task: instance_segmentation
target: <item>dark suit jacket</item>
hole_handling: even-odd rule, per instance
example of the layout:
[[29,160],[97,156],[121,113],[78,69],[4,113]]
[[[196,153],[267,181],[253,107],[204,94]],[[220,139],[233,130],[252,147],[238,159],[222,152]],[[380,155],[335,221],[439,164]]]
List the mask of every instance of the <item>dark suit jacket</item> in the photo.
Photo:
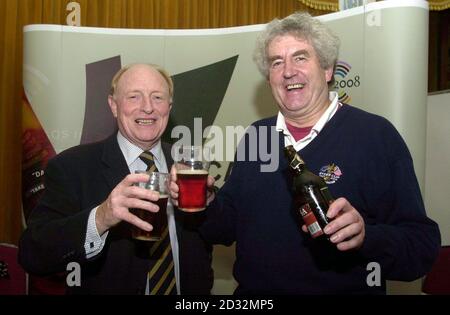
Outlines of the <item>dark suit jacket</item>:
[[[86,260],[84,247],[88,217],[91,210],[103,202],[114,188],[130,172],[114,134],[104,141],[92,144],[78,146],[67,150],[58,155],[49,162],[45,175],[46,189],[39,203],[30,216],[27,228],[22,235],[19,246],[19,261],[30,274],[45,275],[65,271],[68,263],[79,262],[81,266],[81,287],[68,288],[68,293],[99,294],[143,294],[145,290],[148,265],[146,242],[136,241],[130,238],[130,224],[123,222],[111,229],[102,252],[94,258]],[[203,214],[192,216],[175,209],[176,225],[179,249],[181,294],[209,294],[213,281],[213,273],[211,267],[211,247],[204,242],[196,231],[196,226],[203,218]],[[173,162],[171,158],[169,145],[163,144],[163,148],[169,168]]]

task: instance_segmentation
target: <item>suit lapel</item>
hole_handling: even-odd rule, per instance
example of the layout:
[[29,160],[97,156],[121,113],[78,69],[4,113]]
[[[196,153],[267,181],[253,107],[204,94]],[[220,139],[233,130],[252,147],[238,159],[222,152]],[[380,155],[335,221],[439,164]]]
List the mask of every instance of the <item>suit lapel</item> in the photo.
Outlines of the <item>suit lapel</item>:
[[103,168],[102,172],[111,190],[121,181],[129,174],[129,169],[125,159],[121,151],[117,141],[117,134],[115,133],[106,140],[104,146],[102,160],[103,164]]
[[[117,141],[117,135],[116,133],[111,136],[105,140],[104,145],[102,159],[103,164],[103,168],[102,172],[111,190],[130,173],[128,166],[124,157],[121,151]],[[171,145],[167,143],[162,143],[162,148],[166,161],[169,172],[171,167],[173,164],[173,160],[171,156]]]

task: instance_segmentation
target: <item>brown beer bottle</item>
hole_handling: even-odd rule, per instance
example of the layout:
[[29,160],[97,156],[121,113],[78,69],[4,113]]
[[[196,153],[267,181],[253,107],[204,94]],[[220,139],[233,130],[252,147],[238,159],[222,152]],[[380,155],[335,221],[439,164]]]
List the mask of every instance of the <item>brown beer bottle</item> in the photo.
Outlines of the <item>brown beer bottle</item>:
[[313,238],[324,237],[325,235],[323,231],[324,227],[331,221],[326,215],[330,203],[334,201],[323,178],[314,174],[307,168],[305,163],[301,158],[292,145],[290,145],[284,149],[286,157],[289,163],[290,168],[294,174],[293,182],[294,202],[296,208],[302,217],[304,222],[307,227],[309,232]]

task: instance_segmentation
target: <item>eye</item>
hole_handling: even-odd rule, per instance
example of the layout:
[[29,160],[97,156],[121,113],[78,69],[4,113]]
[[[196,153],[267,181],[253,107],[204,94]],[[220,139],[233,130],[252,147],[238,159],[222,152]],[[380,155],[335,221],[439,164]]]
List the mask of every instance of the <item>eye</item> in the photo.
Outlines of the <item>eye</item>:
[[138,94],[131,94],[126,98],[131,101],[136,101],[140,100],[140,95]]
[[275,68],[279,67],[282,63],[282,61],[280,60],[276,60],[272,62],[271,67],[271,68]]
[[152,101],[156,103],[161,103],[165,101],[166,101],[167,98],[164,95],[160,94],[152,94],[151,97]]
[[306,57],[303,55],[298,55],[300,56],[297,56],[293,59],[297,62],[300,62],[306,60]]

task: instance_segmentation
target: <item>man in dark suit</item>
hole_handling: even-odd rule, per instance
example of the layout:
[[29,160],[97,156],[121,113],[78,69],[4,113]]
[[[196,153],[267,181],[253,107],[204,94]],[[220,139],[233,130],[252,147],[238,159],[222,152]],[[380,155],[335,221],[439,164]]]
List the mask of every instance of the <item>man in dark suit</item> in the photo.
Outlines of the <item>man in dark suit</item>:
[[[155,203],[160,196],[156,193],[133,184],[148,181],[148,174],[134,174],[135,170],[148,168],[144,160],[139,157],[144,152],[150,153],[159,172],[167,172],[173,163],[170,152],[170,146],[161,142],[160,138],[166,128],[172,104],[173,84],[168,74],[159,66],[144,64],[134,64],[122,68],[113,78],[111,91],[108,101],[113,114],[118,123],[119,131],[103,141],[94,144],[82,145],[64,151],[50,161],[46,170],[46,191],[29,218],[28,227],[23,233],[20,243],[19,261],[26,270],[33,274],[44,275],[66,271],[67,265],[74,261],[80,265],[81,282],[67,288],[69,293],[97,294],[143,294],[152,292],[148,273],[154,257],[150,257],[150,242],[132,240],[130,231],[131,224],[149,232],[153,227],[131,213],[129,208],[139,208],[154,212],[160,210]],[[173,260],[165,275],[175,275],[171,283],[158,294],[176,293],[181,294],[209,294],[213,281],[211,265],[211,247],[202,240],[193,225],[202,220],[201,216],[184,215],[169,203],[167,213],[171,252]]]

